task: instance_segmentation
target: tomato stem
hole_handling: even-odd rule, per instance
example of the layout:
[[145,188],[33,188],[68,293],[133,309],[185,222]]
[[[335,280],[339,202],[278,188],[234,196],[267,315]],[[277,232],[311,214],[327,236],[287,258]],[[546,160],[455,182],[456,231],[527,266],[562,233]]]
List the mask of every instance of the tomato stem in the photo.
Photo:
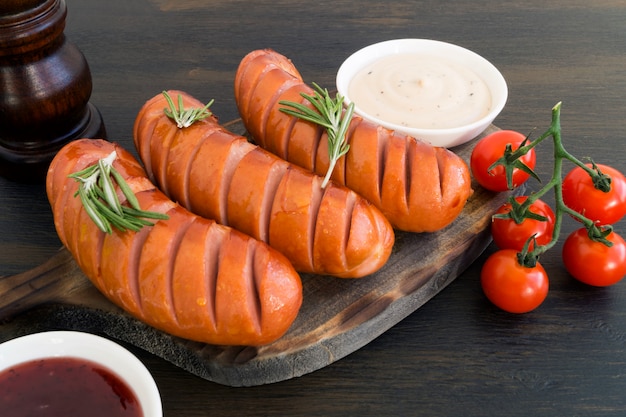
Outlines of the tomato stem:
[[[570,208],[564,203],[562,189],[562,177],[563,161],[567,160],[580,167],[590,175],[596,188],[606,192],[610,189],[610,178],[601,172],[593,161],[591,168],[566,150],[563,144],[560,119],[561,101],[552,108],[552,117],[550,127],[534,140],[526,142],[514,152],[504,156],[505,166],[513,168],[516,161],[547,138],[552,138],[554,150],[554,162],[552,176],[549,182],[545,183],[539,190],[530,194],[522,204],[518,206],[518,212],[527,218],[531,218],[532,213],[528,209],[531,204],[552,190],[555,198],[555,224],[550,242],[544,245],[537,245],[534,236],[530,237],[522,250],[518,255],[518,260],[521,266],[534,267],[541,255],[553,247],[558,241],[564,215],[568,215],[580,221],[588,231],[590,238],[611,247],[611,243],[605,238],[612,230],[611,225],[605,226],[596,225],[593,221],[582,214]],[[509,200],[513,206],[515,197],[511,196]],[[534,242],[533,249],[529,250],[530,242]]]

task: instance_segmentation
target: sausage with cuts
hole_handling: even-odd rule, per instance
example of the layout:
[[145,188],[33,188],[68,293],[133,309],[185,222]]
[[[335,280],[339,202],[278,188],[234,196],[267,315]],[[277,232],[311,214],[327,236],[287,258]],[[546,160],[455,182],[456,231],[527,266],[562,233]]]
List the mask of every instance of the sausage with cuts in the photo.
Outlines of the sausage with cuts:
[[[472,192],[470,174],[466,162],[450,150],[433,146],[375,124],[353,115],[346,136],[349,147],[347,154],[339,159],[333,171],[332,179],[351,188],[378,207],[396,229],[412,232],[430,232],[442,229],[458,217]],[[287,114],[281,110],[285,106],[280,102],[290,102],[311,106],[301,94],[314,95],[314,90],[305,84],[299,72],[288,58],[270,49],[254,50],[243,58],[236,72],[234,89],[236,102],[244,124],[257,144],[283,158],[308,170],[324,175],[330,166],[327,135],[319,125]]]
[[[267,245],[240,232],[194,214],[173,202],[154,186],[137,160],[121,147],[103,140],[81,139],[69,143],[60,150],[50,165],[46,182],[47,193],[53,212],[55,227],[62,242],[71,253],[84,273],[102,293],[114,303],[135,317],[156,328],[176,336],[205,343],[223,345],[264,345],[281,337],[295,320],[302,302],[302,284],[299,276],[285,257]],[[117,156],[112,164],[131,189],[142,209],[166,214],[170,219],[158,221],[137,231],[113,229],[110,233],[103,232],[89,216],[80,198],[76,197],[78,182],[67,175],[79,172],[115,152]],[[116,188],[120,201],[124,204],[124,195]]]
[[390,256],[394,242],[394,231],[387,219],[375,206],[353,191],[343,186],[331,183],[322,189],[322,178],[282,159],[249,142],[245,137],[231,132],[219,125],[217,118],[208,112],[186,127],[178,125],[173,114],[185,114],[201,110],[206,106],[182,91],[169,91],[157,95],[146,102],[137,115],[134,127],[135,145],[148,173],[156,184],[171,198],[193,212],[237,229],[267,243],[287,257],[299,272],[334,276],[344,278],[359,278],[373,273],[383,266]]

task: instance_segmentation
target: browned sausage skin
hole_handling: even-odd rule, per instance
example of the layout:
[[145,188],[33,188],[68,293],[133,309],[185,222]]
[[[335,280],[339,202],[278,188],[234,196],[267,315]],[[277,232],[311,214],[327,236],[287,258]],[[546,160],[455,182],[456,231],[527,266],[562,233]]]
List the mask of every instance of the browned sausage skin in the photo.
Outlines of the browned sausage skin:
[[[56,156],[50,166],[47,178],[47,191],[59,237],[75,258],[83,272],[106,297],[129,313],[148,324],[175,336],[206,343],[224,345],[263,345],[278,339],[286,332],[297,315],[302,302],[302,285],[299,276],[285,257],[267,245],[233,229],[193,214],[170,200],[150,182],[140,165],[128,152],[118,146],[102,140],[81,139],[67,144]],[[78,184],[67,175],[79,171],[109,155],[114,150],[118,154],[113,166],[120,172],[136,195],[142,209],[168,214],[169,219],[157,221],[155,225],[144,227],[138,232],[113,230],[111,234],[104,233],[88,218],[79,198],[74,197]]]
[[[169,104],[163,94],[158,94],[146,102],[138,114],[134,127],[134,139],[139,153],[151,176],[165,193],[193,212],[237,229],[267,243],[285,255],[300,272],[348,278],[358,278],[372,274],[383,266],[390,256],[394,242],[394,232],[389,222],[376,207],[348,188],[332,183],[322,189],[322,178],[252,144],[243,136],[232,133],[219,125],[216,117],[212,116],[181,129],[164,113]],[[168,95],[177,103],[180,96],[185,108],[203,108],[202,103],[182,91],[169,91]]]
[[[333,172],[332,179],[349,187],[376,205],[397,229],[412,232],[430,232],[442,229],[458,217],[471,193],[471,178],[466,163],[454,153],[444,148],[438,148],[374,124],[354,115],[347,137],[350,147],[349,153],[339,160]],[[242,59],[235,77],[235,97],[243,122],[256,143],[281,157],[308,170],[324,175],[329,165],[326,134],[319,127],[307,121],[295,118],[280,111],[282,101],[297,102],[308,105],[300,93],[313,95],[315,91],[304,83],[299,73],[290,60],[270,49],[252,51]]]

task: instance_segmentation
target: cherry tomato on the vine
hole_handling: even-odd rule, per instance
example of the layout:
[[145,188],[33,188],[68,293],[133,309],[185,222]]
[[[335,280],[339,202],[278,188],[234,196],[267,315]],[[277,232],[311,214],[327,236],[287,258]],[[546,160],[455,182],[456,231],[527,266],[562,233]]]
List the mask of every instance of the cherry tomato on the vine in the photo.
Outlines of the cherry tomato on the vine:
[[[609,166],[597,164],[600,171],[611,178],[610,191],[606,192],[600,190],[595,187],[589,174],[584,170],[577,166],[568,173],[563,180],[562,190],[563,202],[569,207],[595,222],[601,225],[616,224],[626,213],[626,179],[621,172]],[[592,167],[591,163],[586,166]]]
[[[512,218],[503,219],[499,218],[493,218],[491,226],[492,237],[495,243],[500,249],[514,249],[518,251],[522,250],[527,240],[534,234],[538,245],[545,245],[551,241],[554,228],[555,218],[554,212],[548,204],[538,198],[530,205],[528,210],[535,214],[545,217],[545,221],[529,218],[524,218],[522,222],[518,223]],[[512,209],[511,203],[507,202],[500,207],[495,214],[504,214],[509,213]],[[527,196],[519,196],[514,199],[521,204],[527,199]],[[528,249],[531,250],[535,247],[532,241]]]
[[[488,170],[490,166],[504,155],[507,144],[510,144],[513,151],[517,150],[526,137],[519,132],[508,130],[501,130],[490,134],[481,139],[475,146],[470,157],[470,167],[474,178],[480,185],[489,190],[499,192],[508,190],[504,166],[499,165],[490,171]],[[515,167],[512,177],[513,189],[522,184],[529,178],[529,174]],[[536,159],[536,154],[534,148],[519,158],[519,161],[526,165],[531,169],[535,169]]]
[[525,313],[536,309],[547,297],[549,286],[548,275],[539,262],[533,268],[520,265],[517,258],[517,251],[512,249],[503,249],[492,254],[483,265],[481,272],[481,285],[484,293],[491,302],[502,310],[513,313]]
[[580,228],[569,235],[565,241],[562,250],[563,261],[566,269],[575,279],[592,286],[608,286],[619,282],[626,274],[626,243],[622,237],[615,232],[611,232],[606,239],[614,244],[610,247],[600,242],[591,239],[586,228]]

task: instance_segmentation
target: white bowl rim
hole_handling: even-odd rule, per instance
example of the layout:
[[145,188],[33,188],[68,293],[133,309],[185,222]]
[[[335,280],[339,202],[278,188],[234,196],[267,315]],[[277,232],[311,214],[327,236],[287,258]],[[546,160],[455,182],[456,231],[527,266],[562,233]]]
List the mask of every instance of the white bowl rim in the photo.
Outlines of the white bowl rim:
[[[348,85],[355,72],[364,66],[380,58],[399,52],[410,52],[424,49],[429,52],[437,51],[442,52],[453,51],[480,64],[482,69],[488,71],[490,78],[486,80],[490,88],[494,102],[490,112],[482,118],[463,126],[438,129],[408,128],[381,120],[366,113],[355,105],[355,112],[363,117],[388,128],[414,136],[420,135],[430,137],[460,135],[467,131],[471,131],[481,127],[486,128],[503,109],[508,98],[508,86],[502,74],[490,61],[473,51],[459,45],[438,40],[421,38],[401,38],[382,41],[368,45],[354,52],[346,58],[339,68],[336,77],[336,86],[338,93],[343,96],[345,105],[349,105],[351,101],[348,92]],[[454,57],[447,55],[448,59]]]
[[70,357],[86,360],[101,365],[122,379],[132,389],[141,405],[145,417],[162,417],[163,413],[161,399],[156,382],[146,367],[138,358],[125,348],[109,339],[86,332],[61,330],[41,332],[18,337],[0,344],[0,372],[13,366],[44,358]]

